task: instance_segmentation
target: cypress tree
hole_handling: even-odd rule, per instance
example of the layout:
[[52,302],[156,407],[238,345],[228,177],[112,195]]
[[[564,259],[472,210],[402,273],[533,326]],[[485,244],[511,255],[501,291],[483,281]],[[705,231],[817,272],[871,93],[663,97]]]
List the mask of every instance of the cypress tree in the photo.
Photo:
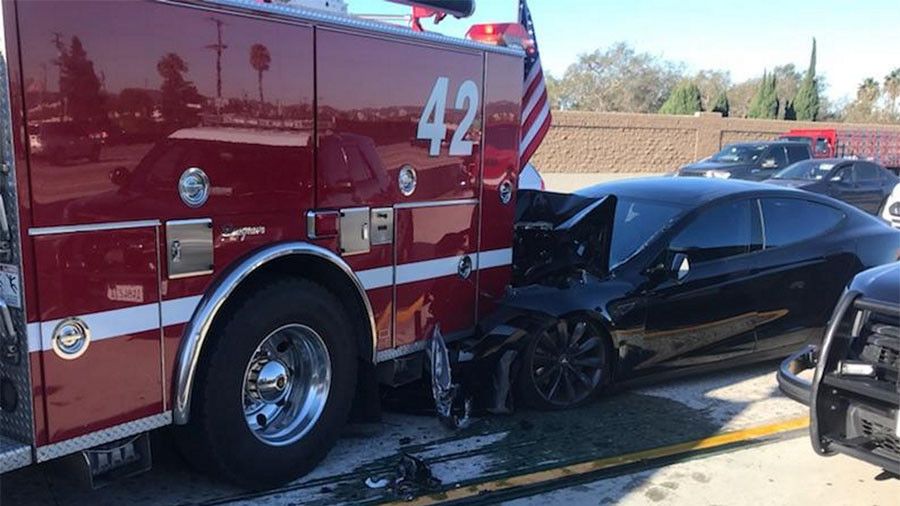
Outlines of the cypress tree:
[[816,39],[814,38],[809,66],[801,84],[794,102],[794,108],[796,112],[796,119],[804,121],[815,121],[818,117],[820,106],[820,100],[818,92],[818,84],[816,76],[816,62],[817,54]]
[[678,85],[660,109],[660,114],[688,115],[702,110],[702,101],[701,92],[698,86],[694,82],[686,81]]
[[721,113],[723,117],[729,117],[730,107],[726,91],[724,89],[720,91],[715,100],[711,111]]

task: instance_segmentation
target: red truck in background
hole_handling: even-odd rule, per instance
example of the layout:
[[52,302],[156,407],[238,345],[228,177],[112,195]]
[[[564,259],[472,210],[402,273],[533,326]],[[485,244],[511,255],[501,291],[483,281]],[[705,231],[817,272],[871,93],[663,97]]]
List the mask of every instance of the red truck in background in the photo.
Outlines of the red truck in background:
[[856,157],[873,161],[881,164],[895,172],[900,171],[900,131],[895,131],[879,129],[843,128],[823,128],[819,129],[793,129],[779,137],[783,140],[809,140],[814,158],[827,158]]

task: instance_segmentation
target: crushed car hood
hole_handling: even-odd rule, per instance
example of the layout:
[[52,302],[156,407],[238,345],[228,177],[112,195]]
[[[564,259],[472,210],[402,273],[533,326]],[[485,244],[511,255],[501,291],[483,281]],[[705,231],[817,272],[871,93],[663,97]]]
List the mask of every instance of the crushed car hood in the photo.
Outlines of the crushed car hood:
[[518,193],[514,238],[513,267],[513,285],[519,286],[543,280],[556,275],[565,276],[582,269],[597,276],[605,275],[608,269],[611,233],[616,203],[616,198],[611,195],[596,197],[531,190],[523,190]]

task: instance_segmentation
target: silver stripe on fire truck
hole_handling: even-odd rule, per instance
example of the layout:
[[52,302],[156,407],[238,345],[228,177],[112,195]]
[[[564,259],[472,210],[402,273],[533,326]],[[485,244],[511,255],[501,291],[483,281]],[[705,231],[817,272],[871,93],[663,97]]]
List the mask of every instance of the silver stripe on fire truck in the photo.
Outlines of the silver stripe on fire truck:
[[[158,303],[142,305],[76,316],[90,327],[92,342],[141,332],[160,329],[160,308]],[[191,296],[182,298],[162,301],[162,326],[176,325],[189,321],[202,296]],[[70,317],[47,321],[27,324],[29,352],[51,350],[50,340],[57,325]]]
[[[465,255],[455,256],[398,265],[396,269],[396,284],[402,284],[449,276],[456,275],[460,259]],[[469,255],[473,257],[476,269],[485,269],[510,265],[512,261],[512,248],[506,248]],[[390,286],[393,282],[393,274],[391,266],[360,271],[356,273],[363,286],[368,290]]]
[[393,285],[393,268],[389,266],[387,267],[382,267],[355,272],[360,282],[366,290],[381,288]]
[[89,224],[61,226],[41,227],[30,228],[28,232],[29,236],[35,236],[94,231],[116,230],[136,228],[142,228],[160,226],[161,222],[158,220],[139,220],[137,221],[132,221],[112,222]]
[[[162,326],[168,326],[189,322],[202,297],[198,295],[162,301],[160,312],[159,304],[154,303],[76,316],[87,324],[91,331],[92,341],[96,341],[158,329],[160,325],[160,313],[162,318]],[[456,275],[459,262],[464,255],[436,259],[399,265],[396,270],[396,284],[403,284]],[[56,326],[68,317],[37,323],[29,323],[27,328],[29,352],[44,351],[51,349],[50,339]],[[358,278],[366,290],[391,286],[394,282],[394,269],[389,266],[355,272]],[[512,260],[512,248],[505,248],[471,255],[478,270],[509,265]]]
[[475,198],[470,199],[463,199],[439,201],[432,201],[414,202],[400,203],[393,206],[396,209],[413,209],[418,208],[439,207],[461,205],[476,205],[480,202]]
[[63,441],[36,448],[37,461],[41,462],[80,451],[84,449],[91,448],[127,437],[171,424],[173,419],[171,410],[159,414],[135,420]]
[[162,326],[168,326],[184,323],[190,320],[194,312],[202,297],[198,295],[178,299],[166,300],[162,302]]
[[492,250],[479,253],[476,258],[476,269],[486,269],[510,265],[512,264],[512,248],[506,248],[504,249]]

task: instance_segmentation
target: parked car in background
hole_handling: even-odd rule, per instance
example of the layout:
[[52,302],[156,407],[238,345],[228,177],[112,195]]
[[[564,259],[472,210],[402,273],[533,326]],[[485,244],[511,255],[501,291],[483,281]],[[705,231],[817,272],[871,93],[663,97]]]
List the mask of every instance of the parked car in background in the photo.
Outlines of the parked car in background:
[[542,177],[533,164],[527,163],[520,173],[518,181],[518,188],[521,190],[529,189],[530,190],[545,190],[545,183]]
[[[814,450],[821,455],[844,453],[880,467],[900,478],[900,336],[900,261],[860,273],[853,280],[840,299],[820,345],[809,345],[783,362],[778,374],[779,387],[787,396],[810,406],[810,434]],[[812,380],[804,379],[802,372],[815,369]]]
[[832,159],[813,159],[799,162],[779,172],[766,182],[822,194],[844,201],[874,215],[881,213],[891,193],[900,182],[900,178],[876,163],[862,160]]
[[765,141],[728,144],[719,152],[711,157],[698,162],[681,167],[678,171],[677,176],[694,176],[727,179],[740,179],[760,181],[770,178],[778,171],[792,164],[812,157],[809,143],[804,141]]
[[893,189],[882,208],[881,217],[894,227],[900,229],[900,182]]
[[29,141],[30,153],[34,156],[46,158],[56,164],[61,164],[71,160],[86,159],[93,161],[99,160],[102,147],[102,132],[92,133],[76,122],[46,122],[29,125]]
[[517,335],[510,328],[540,335],[524,341],[517,385],[523,402],[539,408],[562,408],[579,404],[609,382],[785,356],[820,333],[843,288],[856,272],[896,260],[900,234],[879,219],[844,203],[814,194],[747,181],[653,177],[604,183],[569,194],[520,190],[513,258],[513,287],[489,328],[503,329],[502,336]]

